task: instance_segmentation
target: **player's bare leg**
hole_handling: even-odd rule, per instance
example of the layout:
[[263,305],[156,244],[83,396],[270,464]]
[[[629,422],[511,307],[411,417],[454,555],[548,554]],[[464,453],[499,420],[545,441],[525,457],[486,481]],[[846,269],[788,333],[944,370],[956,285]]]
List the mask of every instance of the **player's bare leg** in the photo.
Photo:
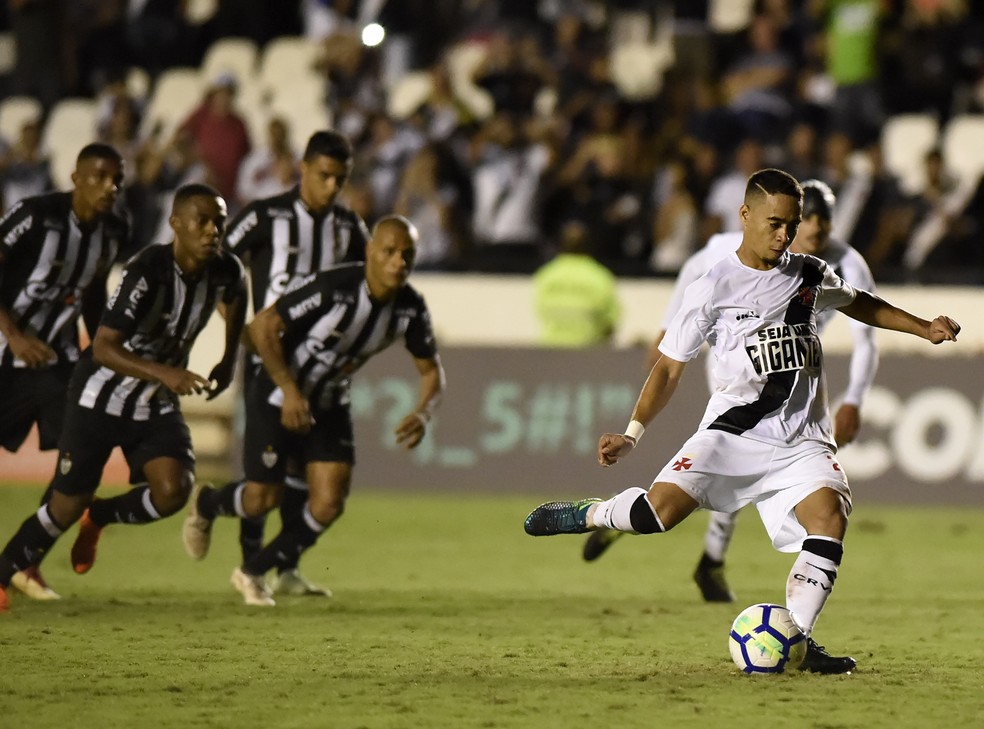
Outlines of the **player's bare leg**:
[[720,512],[710,512],[708,526],[705,533],[704,550],[693,576],[705,601],[712,602],[733,602],[735,597],[726,580],[724,569],[725,555],[734,531],[737,515]]

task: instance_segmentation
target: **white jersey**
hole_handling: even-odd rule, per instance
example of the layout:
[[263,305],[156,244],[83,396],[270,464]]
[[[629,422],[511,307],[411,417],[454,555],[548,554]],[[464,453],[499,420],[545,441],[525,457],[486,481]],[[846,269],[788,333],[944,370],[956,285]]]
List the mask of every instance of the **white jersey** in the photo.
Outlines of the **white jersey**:
[[680,309],[672,321],[658,349],[665,355],[683,363],[695,358],[706,340],[714,357],[714,388],[699,428],[721,430],[768,443],[791,444],[813,439],[833,445],[816,314],[825,310],[845,306],[853,301],[857,292],[825,262],[812,256],[785,253],[776,267],[763,271],[748,268],[733,251],[686,289]]
[[[706,273],[716,264],[738,248],[742,240],[742,233],[721,233],[713,235],[704,246],[687,260],[679,272],[662,324],[662,329],[666,330],[680,308],[687,287]],[[874,328],[849,317],[853,343],[848,386],[843,398],[843,402],[860,406],[873,381],[878,365],[878,358]],[[843,241],[831,238],[820,256],[836,273],[854,288],[870,292],[875,290],[874,280],[866,261],[858,251]],[[822,333],[835,316],[835,309],[828,309],[817,314],[817,332]],[[709,389],[716,389],[709,363]]]

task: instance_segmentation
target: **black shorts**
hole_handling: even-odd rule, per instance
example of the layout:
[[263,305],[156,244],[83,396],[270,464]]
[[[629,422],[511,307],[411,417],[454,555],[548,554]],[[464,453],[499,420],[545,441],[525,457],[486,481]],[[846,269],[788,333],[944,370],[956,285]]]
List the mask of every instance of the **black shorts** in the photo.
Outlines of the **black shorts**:
[[338,462],[354,464],[353,428],[346,390],[340,390],[332,407],[313,411],[315,423],[307,434],[292,433],[281,426],[281,408],[269,403],[268,399],[275,386],[263,372],[252,377],[246,396],[246,422],[244,444],[244,472],[247,480],[265,483],[282,483],[287,472],[288,461],[296,465],[301,473],[306,465],[313,462]]
[[24,442],[33,425],[37,423],[39,431],[40,449],[51,450],[57,446],[63,423],[68,385],[74,364],[66,363],[43,369],[0,367],[0,446],[15,453]]
[[94,492],[97,488],[105,465],[114,447],[120,447],[130,468],[130,484],[146,481],[143,471],[144,464],[156,458],[168,457],[179,461],[188,471],[195,472],[195,459],[189,430],[180,412],[174,411],[143,422],[106,414],[81,406],[74,397],[66,410],[64,429],[59,444],[59,456],[52,486],[56,490],[68,495],[79,495]]

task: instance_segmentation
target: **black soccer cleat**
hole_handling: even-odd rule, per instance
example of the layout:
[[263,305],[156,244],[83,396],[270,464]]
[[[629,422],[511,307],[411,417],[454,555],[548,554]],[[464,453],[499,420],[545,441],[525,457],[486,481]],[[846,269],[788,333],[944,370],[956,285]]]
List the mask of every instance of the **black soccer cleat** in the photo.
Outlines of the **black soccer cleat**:
[[598,559],[619,538],[626,532],[610,529],[601,528],[592,532],[584,543],[582,554],[584,560],[589,562]]
[[817,644],[813,639],[808,637],[806,656],[798,669],[823,674],[840,674],[849,673],[856,668],[856,660],[848,656],[839,657],[831,656],[824,647]]
[[735,595],[730,589],[725,576],[724,563],[712,559],[704,552],[694,573],[693,578],[700,590],[705,601],[712,602],[730,603],[735,601]]
[[532,536],[549,536],[559,534],[579,534],[589,531],[587,524],[587,512],[592,505],[602,500],[595,498],[589,498],[574,502],[548,502],[539,506],[528,515],[524,523],[525,532]]

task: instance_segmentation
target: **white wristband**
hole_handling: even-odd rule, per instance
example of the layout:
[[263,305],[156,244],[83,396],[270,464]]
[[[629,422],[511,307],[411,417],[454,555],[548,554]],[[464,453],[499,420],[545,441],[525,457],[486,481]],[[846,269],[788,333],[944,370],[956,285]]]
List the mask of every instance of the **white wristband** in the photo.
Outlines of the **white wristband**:
[[632,442],[633,447],[638,443],[645,431],[645,428],[642,423],[636,420],[632,420],[627,426],[623,435]]

